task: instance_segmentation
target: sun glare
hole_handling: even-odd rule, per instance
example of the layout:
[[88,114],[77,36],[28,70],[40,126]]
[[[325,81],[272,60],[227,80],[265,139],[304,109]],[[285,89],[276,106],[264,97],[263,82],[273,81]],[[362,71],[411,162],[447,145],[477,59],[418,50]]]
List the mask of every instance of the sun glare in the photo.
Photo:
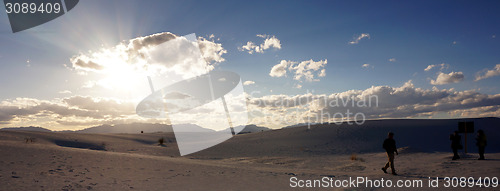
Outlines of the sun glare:
[[108,49],[100,53],[91,55],[97,60],[93,60],[97,63],[107,63],[98,71],[99,77],[95,80],[95,85],[105,89],[102,91],[105,91],[117,97],[128,98],[137,97],[137,91],[143,89],[141,88],[148,85],[145,83],[148,75],[144,67],[144,59],[129,59],[128,55],[122,53],[125,52],[119,48],[112,50]]
[[143,78],[146,78],[146,76],[142,75],[131,67],[127,66],[119,66],[115,67],[109,68],[109,70],[106,77],[98,82],[101,86],[111,90],[118,91],[132,91],[135,86],[139,85],[139,80]]

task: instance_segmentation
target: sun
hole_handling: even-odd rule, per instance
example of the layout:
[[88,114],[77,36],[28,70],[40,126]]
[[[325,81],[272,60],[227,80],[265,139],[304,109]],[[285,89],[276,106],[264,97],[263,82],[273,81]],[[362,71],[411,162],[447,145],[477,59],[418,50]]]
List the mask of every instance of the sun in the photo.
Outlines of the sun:
[[143,96],[144,93],[138,93],[138,91],[145,91],[144,88],[148,86],[147,81],[148,72],[144,69],[145,61],[141,59],[130,59],[128,55],[121,53],[124,51],[111,50],[107,50],[100,53],[93,54],[94,62],[99,63],[106,63],[101,65],[102,67],[97,71],[97,75],[94,79],[95,85],[101,89],[101,94],[111,95],[114,97],[122,97],[131,98],[131,96],[138,99],[137,95]]
[[126,65],[123,66],[110,68],[106,75],[106,77],[98,81],[98,85],[111,90],[116,91],[131,91],[135,87],[141,83],[146,79],[146,76],[135,70]]

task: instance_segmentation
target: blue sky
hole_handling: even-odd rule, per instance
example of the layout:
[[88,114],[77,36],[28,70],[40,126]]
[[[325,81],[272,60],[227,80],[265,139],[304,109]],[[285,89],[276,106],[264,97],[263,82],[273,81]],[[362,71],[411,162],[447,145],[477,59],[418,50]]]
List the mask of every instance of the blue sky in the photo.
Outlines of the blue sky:
[[[11,33],[6,12],[0,12],[0,99],[9,102],[17,98],[30,98],[40,100],[52,100],[72,96],[112,97],[102,93],[80,88],[92,75],[83,76],[71,69],[70,59],[78,54],[114,46],[124,41],[163,32],[169,32],[181,36],[193,33],[200,37],[208,38],[213,34],[213,41],[221,45],[228,52],[221,56],[226,60],[215,65],[216,70],[229,70],[239,73],[244,81],[255,81],[253,85],[244,86],[247,92],[260,91],[256,96],[266,96],[283,94],[288,96],[301,95],[312,91],[316,94],[328,94],[345,92],[351,90],[365,90],[373,86],[401,87],[410,80],[414,87],[429,90],[433,88],[454,90],[459,92],[471,90],[482,95],[500,95],[498,83],[500,76],[495,75],[476,81],[476,77],[500,64],[500,24],[500,2],[496,1],[278,1],[134,1],[127,0],[111,1],[83,0],[72,10],[63,16],[45,24],[19,33]],[[316,61],[327,60],[325,77],[315,77],[316,81],[295,81],[290,70],[284,77],[273,77],[269,75],[272,68],[283,60],[299,62],[311,60]],[[270,48],[261,53],[250,54],[240,49],[249,41],[259,45],[265,40],[257,34],[263,34],[279,39],[282,48]],[[440,74],[450,74],[461,71],[461,78],[439,85],[431,84],[431,80],[436,80]],[[370,35],[354,44],[348,43],[363,34]],[[427,72],[423,70],[430,65],[441,65],[446,67],[437,66]],[[488,106],[499,106],[495,98]],[[71,94],[60,94],[68,90]],[[296,88],[299,83],[302,87]],[[15,123],[4,122],[10,125]]]

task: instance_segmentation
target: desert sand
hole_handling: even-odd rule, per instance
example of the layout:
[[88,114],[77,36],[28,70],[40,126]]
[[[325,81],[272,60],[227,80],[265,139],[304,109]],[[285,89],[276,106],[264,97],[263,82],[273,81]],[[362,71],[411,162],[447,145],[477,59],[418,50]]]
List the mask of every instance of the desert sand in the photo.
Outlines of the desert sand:
[[[223,143],[202,151],[185,156],[179,156],[174,133],[114,134],[94,134],[51,132],[13,131],[0,130],[0,190],[305,190],[446,190],[453,190],[457,188],[444,188],[444,177],[500,177],[500,154],[498,144],[498,126],[487,129],[489,144],[486,150],[486,160],[482,161],[476,160],[478,155],[473,142],[469,143],[469,154],[461,153],[462,160],[451,160],[452,155],[447,135],[453,130],[437,121],[432,122],[445,127],[437,129],[433,127],[426,128],[395,128],[383,121],[374,121],[363,126],[335,125],[314,125],[310,127],[300,127],[237,135]],[[298,180],[320,180],[324,177],[339,180],[360,177],[366,177],[372,180],[392,180],[394,185],[398,180],[423,180],[423,188],[385,188],[367,187],[361,183],[360,187],[324,188],[292,188],[291,178]],[[380,168],[385,164],[387,158],[381,146],[383,140],[388,131],[394,131],[400,154],[396,156],[395,162],[398,176],[383,173]],[[428,188],[429,177],[439,180],[440,188]],[[496,190],[500,188],[480,188],[476,186],[472,188],[458,188],[465,190]],[[164,145],[158,145],[158,139],[163,137],[165,141]]]

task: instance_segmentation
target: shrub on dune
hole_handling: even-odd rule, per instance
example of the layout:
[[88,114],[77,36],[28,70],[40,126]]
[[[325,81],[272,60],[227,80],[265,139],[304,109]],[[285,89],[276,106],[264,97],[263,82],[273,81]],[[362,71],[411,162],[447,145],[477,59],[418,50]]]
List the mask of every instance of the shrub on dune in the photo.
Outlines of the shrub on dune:
[[158,140],[159,145],[164,145],[164,141],[165,141],[163,137]]

